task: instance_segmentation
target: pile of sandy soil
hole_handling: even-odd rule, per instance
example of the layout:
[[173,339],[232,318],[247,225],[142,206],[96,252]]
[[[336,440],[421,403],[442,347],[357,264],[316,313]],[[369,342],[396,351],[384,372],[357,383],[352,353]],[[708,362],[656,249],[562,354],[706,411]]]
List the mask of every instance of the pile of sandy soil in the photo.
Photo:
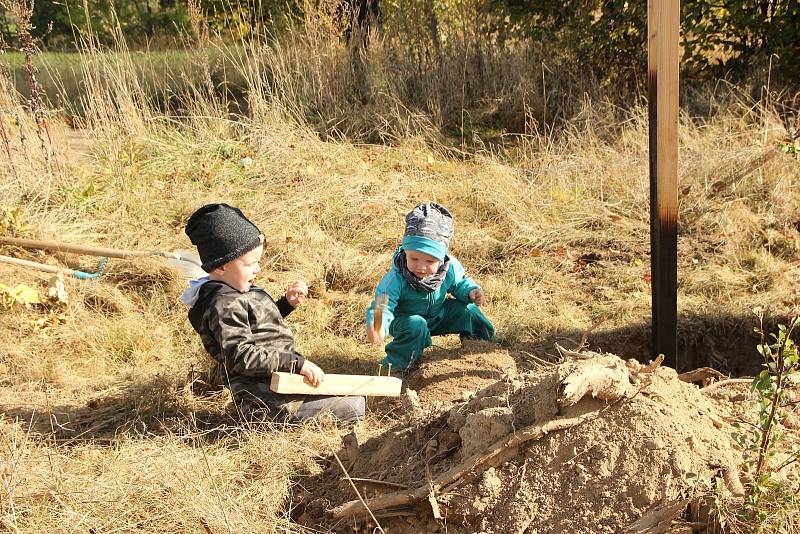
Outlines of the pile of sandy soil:
[[[294,505],[297,523],[338,532],[371,531],[376,521],[388,533],[444,532],[455,533],[566,533],[664,532],[691,507],[690,497],[699,493],[698,480],[722,479],[733,494],[742,491],[738,475],[742,455],[732,438],[730,397],[706,395],[698,386],[680,380],[673,369],[624,361],[613,355],[591,353],[533,371],[516,372],[512,357],[495,347],[491,352],[466,351],[457,358],[427,363],[408,377],[404,418],[382,434],[358,444],[357,431],[346,438],[338,455],[321,475],[305,480]],[[695,506],[693,519],[702,521],[701,512]],[[353,488],[354,484],[369,508],[368,512]]]
[[426,353],[426,361],[406,378],[407,388],[413,390],[419,398],[420,403],[430,411],[434,411],[440,408],[448,408],[452,402],[466,399],[479,390],[501,379],[509,372],[515,372],[517,368],[515,360],[507,351],[497,350],[497,346],[489,342],[474,340],[468,340],[463,343],[462,349],[457,351],[443,351],[429,359]]

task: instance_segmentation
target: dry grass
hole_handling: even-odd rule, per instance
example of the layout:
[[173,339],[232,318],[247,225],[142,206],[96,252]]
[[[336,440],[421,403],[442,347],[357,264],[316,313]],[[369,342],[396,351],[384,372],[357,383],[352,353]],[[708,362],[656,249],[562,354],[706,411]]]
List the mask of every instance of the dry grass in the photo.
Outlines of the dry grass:
[[[301,351],[329,370],[374,373],[381,349],[366,344],[361,323],[371,290],[385,271],[402,234],[404,213],[418,201],[435,200],[451,208],[457,219],[452,251],[487,291],[486,313],[495,323],[502,344],[547,359],[555,341],[577,343],[587,329],[592,348],[644,359],[650,310],[647,136],[644,110],[621,113],[601,103],[577,100],[575,118],[559,137],[531,132],[510,146],[468,154],[425,141],[441,138],[428,124],[448,122],[432,112],[419,121],[391,95],[348,110],[342,106],[341,93],[353,90],[339,69],[348,52],[333,44],[313,55],[305,42],[293,42],[284,48],[227,50],[251,84],[250,118],[234,122],[195,92],[195,113],[178,121],[159,114],[149,103],[124,52],[112,58],[91,50],[87,58],[106,65],[87,87],[89,155],[74,159],[66,148],[65,136],[55,136],[60,169],[47,173],[31,139],[33,125],[13,91],[0,90],[0,122],[9,135],[0,169],[0,208],[21,210],[17,217],[0,214],[0,228],[7,234],[140,249],[189,248],[183,229],[187,216],[203,202],[224,201],[240,206],[268,236],[260,284],[279,295],[291,279],[302,277],[312,283],[315,298],[289,318]],[[275,429],[241,420],[222,391],[203,395],[190,383],[208,364],[177,300],[184,282],[157,261],[113,262],[99,282],[67,281],[68,305],[0,310],[0,448],[0,526],[11,532],[72,531],[255,532],[292,530],[286,496],[299,489],[304,475],[319,469],[313,461],[337,443],[340,431],[332,427]],[[775,150],[783,132],[780,119],[761,110],[733,110],[706,121],[683,117],[681,132],[680,297],[682,366],[714,365],[733,373],[751,373],[758,367],[750,308],[766,304],[776,321],[799,309],[800,171],[797,157]],[[306,126],[312,101],[327,107],[318,118],[339,114],[347,119],[325,131],[393,141],[394,146],[323,141]],[[92,270],[92,259],[4,248],[0,253]],[[43,287],[48,276],[0,264],[0,283]],[[417,80],[421,87],[436,80],[437,72],[464,73],[446,62]],[[359,431],[367,435],[381,429],[385,413],[375,412]],[[379,121],[378,117],[397,117],[395,126]]]

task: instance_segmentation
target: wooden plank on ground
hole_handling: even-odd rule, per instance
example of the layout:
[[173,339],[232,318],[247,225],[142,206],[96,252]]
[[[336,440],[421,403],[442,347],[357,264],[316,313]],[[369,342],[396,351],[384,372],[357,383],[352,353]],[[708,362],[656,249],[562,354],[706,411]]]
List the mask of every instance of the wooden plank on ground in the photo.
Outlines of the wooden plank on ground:
[[345,396],[400,396],[402,382],[400,378],[384,376],[354,375],[326,374],[320,386],[315,387],[308,383],[302,375],[283,372],[273,372],[269,388],[276,393],[287,394],[332,395]]

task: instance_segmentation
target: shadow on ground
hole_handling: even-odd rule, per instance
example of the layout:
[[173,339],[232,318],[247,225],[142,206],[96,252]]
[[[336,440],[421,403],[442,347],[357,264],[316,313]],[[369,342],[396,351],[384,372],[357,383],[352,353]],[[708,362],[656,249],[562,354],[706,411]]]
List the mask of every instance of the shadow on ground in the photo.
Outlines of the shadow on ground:
[[[760,325],[755,315],[717,314],[713,315],[685,315],[678,318],[677,335],[677,363],[674,367],[681,373],[701,367],[712,367],[728,375],[736,377],[753,376],[762,370],[763,358],[757,350],[760,337],[753,329]],[[649,320],[617,328],[603,329],[601,324],[594,331],[564,330],[531,342],[510,342],[507,347],[518,360],[526,361],[526,355],[551,361],[558,356],[556,343],[568,349],[575,349],[585,338],[586,348],[593,351],[613,353],[624,359],[635,359],[643,363],[651,360],[651,326]],[[785,315],[772,315],[764,318],[764,330],[768,333],[777,331],[779,324],[787,325],[791,318]]]
[[[250,420],[227,401],[227,393],[217,387],[198,384],[196,379],[157,376],[121,385],[81,405],[54,405],[49,408],[41,403],[0,405],[0,416],[15,420],[33,433],[67,446],[87,442],[112,443],[123,437],[127,439],[156,435],[177,434],[212,441],[253,425],[271,425],[267,422]],[[686,316],[679,317],[677,370],[681,372],[708,366],[731,376],[753,376],[762,370],[763,359],[756,349],[760,337],[752,330],[759,325],[757,319],[750,315],[719,314]],[[613,353],[625,359],[631,358],[644,362],[650,361],[650,322],[641,322],[620,328],[606,329],[599,328],[592,332],[573,330],[560,331],[534,341],[505,340],[502,345],[522,367],[540,360],[555,361],[558,357],[556,343],[567,349],[575,349],[583,338],[589,351]],[[350,373],[375,374],[376,362],[358,356],[351,363]],[[452,357],[453,349],[434,346],[426,351],[422,361]],[[777,331],[777,324],[788,324],[788,316],[765,317],[764,326],[767,332]],[[381,403],[372,403],[372,409],[380,409]],[[318,360],[325,361],[324,354]]]
[[118,385],[80,404],[48,403],[39,398],[31,402],[0,405],[0,418],[15,420],[31,434],[35,434],[44,439],[54,441],[63,446],[70,446],[88,443],[109,444],[122,439],[145,439],[154,435],[176,434],[190,437],[202,435],[204,440],[216,439],[236,426],[237,414],[229,409],[225,392],[218,389],[207,391],[204,396],[195,396],[191,390],[193,384],[182,380],[176,381],[170,377],[156,376]]

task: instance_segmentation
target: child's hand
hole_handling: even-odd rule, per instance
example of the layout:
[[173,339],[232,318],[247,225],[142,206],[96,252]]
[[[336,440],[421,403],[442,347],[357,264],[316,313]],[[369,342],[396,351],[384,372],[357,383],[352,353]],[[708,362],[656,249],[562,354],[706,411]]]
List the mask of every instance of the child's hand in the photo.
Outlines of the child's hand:
[[367,338],[370,343],[377,344],[383,342],[383,336],[381,328],[375,329],[373,325],[367,326]]
[[286,298],[290,305],[296,307],[303,303],[307,297],[308,293],[308,287],[306,283],[302,281],[294,281],[289,287],[286,292]]
[[304,364],[300,371],[300,374],[305,377],[308,382],[313,386],[316,387],[320,385],[324,378],[324,373],[321,368],[309,360],[305,360]]
[[478,306],[481,306],[484,302],[485,298],[483,288],[475,288],[469,292],[469,299]]

